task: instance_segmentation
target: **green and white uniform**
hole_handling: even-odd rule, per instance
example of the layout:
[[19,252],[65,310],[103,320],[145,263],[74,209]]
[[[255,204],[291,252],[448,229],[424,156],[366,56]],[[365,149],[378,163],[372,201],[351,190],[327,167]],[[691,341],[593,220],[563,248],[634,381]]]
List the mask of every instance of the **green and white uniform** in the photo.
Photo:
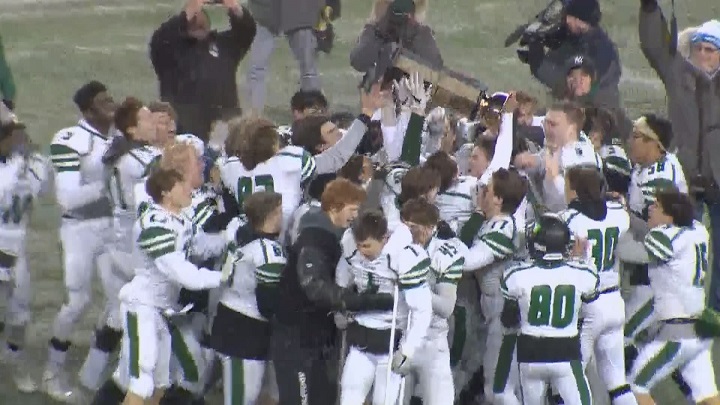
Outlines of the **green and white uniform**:
[[470,176],[462,176],[457,178],[450,188],[444,192],[437,195],[436,204],[440,212],[440,219],[448,223],[456,233],[464,223],[468,220],[475,209],[475,202],[477,191],[477,178]]

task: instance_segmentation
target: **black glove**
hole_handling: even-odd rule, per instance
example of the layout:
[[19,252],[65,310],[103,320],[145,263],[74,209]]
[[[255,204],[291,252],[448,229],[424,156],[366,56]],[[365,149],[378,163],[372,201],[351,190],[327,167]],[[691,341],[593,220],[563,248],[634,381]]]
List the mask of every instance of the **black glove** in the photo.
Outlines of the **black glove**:
[[342,295],[342,299],[345,304],[345,309],[349,311],[379,311],[392,310],[394,302],[393,294],[379,293],[357,293],[350,290],[345,290]]
[[456,237],[455,233],[450,226],[446,221],[439,221],[437,225],[437,230],[436,235],[438,239],[444,240],[448,240]]
[[12,111],[12,109],[13,111],[15,106],[13,101],[8,99],[3,99],[2,101],[7,107],[9,109]]

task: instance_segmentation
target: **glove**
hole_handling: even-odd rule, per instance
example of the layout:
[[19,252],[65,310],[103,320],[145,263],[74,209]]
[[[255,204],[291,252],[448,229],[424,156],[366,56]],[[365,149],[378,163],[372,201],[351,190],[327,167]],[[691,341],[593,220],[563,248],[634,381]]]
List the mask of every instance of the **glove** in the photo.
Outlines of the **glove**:
[[335,314],[334,312],[334,321],[337,328],[341,330],[345,330],[351,322],[355,321],[349,313],[336,312]]
[[401,350],[397,350],[394,354],[392,359],[391,368],[394,373],[404,376],[410,373],[411,371],[410,359],[403,354]]
[[357,293],[351,290],[347,290],[342,293],[341,298],[344,304],[344,309],[351,311],[377,311],[392,310],[394,302],[394,298],[392,294],[382,293]]
[[393,86],[397,93],[397,100],[401,106],[409,106],[411,99],[411,93],[407,80],[401,79],[400,81],[396,80],[393,80]]
[[419,72],[416,72],[411,75],[409,79],[405,78],[402,80],[406,82],[406,85],[409,89],[412,99],[412,103],[411,107],[412,111],[423,116],[430,98],[431,84],[426,90],[424,82],[420,76]]
[[439,221],[437,225],[437,230],[436,235],[438,239],[444,240],[448,240],[456,237],[455,233],[450,226],[446,221]]

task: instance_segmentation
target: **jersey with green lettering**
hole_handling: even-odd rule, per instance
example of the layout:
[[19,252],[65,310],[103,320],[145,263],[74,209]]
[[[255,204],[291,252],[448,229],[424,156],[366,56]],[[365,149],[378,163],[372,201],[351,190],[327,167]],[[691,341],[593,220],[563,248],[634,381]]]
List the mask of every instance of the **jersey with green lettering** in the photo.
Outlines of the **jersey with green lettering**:
[[631,211],[644,218],[647,218],[648,209],[655,200],[655,194],[658,190],[669,187],[676,187],[682,192],[687,192],[688,189],[683,170],[676,157],[672,153],[667,153],[655,163],[645,166],[636,165],[631,174],[631,181],[629,190],[628,205]]
[[457,179],[448,190],[437,195],[436,204],[440,213],[440,219],[447,222],[456,233],[460,226],[468,220],[475,209],[475,199],[477,192],[477,178],[470,176],[462,176]]
[[112,166],[106,168],[106,185],[113,207],[115,240],[117,244],[123,251],[131,252],[133,244],[132,237],[133,226],[138,217],[138,207],[136,203],[135,189],[137,184],[144,181],[144,177],[151,162],[161,154],[159,149],[144,145],[132,149],[125,154]]
[[25,242],[26,233],[30,215],[36,198],[47,184],[48,174],[48,164],[45,158],[37,154],[34,154],[25,158],[17,157],[7,160],[0,160],[0,176],[3,180],[12,181],[9,189],[3,191],[0,197],[0,250],[17,254]]
[[511,267],[504,272],[500,288],[505,299],[518,301],[521,319],[519,329],[521,334],[535,337],[550,338],[564,338],[577,336],[579,331],[578,325],[579,315],[583,300],[590,301],[597,293],[599,281],[595,270],[585,264],[559,260],[555,261],[541,261],[526,263]]
[[265,238],[258,238],[241,247],[235,249],[227,256],[226,261],[231,261],[235,267],[231,286],[223,290],[220,301],[225,306],[239,313],[255,319],[267,321],[259,312],[255,291],[256,287],[261,284],[276,285],[280,282],[280,278],[286,262],[286,257],[281,246],[277,241]]
[[[512,259],[514,254],[520,246],[519,234],[514,220],[512,216],[502,215],[498,215],[484,222],[473,242],[469,252],[468,256],[475,254],[492,255],[491,264],[482,272],[484,273],[481,284],[481,292],[489,296],[497,296],[500,289],[500,283],[502,274],[507,265],[508,261]],[[465,262],[472,262],[474,258],[468,257]]]
[[[81,186],[95,183],[99,185],[104,184],[105,174],[102,158],[111,140],[100,133],[89,125],[85,120],[81,120],[78,125],[60,130],[53,137],[50,147],[50,158],[56,174],[56,190],[66,190],[70,192],[75,188],[79,190]],[[112,208],[106,196],[101,199],[61,214],[78,219],[87,219],[107,217],[112,216]],[[66,173],[72,173],[78,176],[62,176]]]
[[695,221],[692,227],[680,227],[673,225],[665,225],[654,228],[646,235],[644,242],[645,248],[651,260],[649,267],[650,284],[654,295],[654,306],[657,319],[661,320],[677,318],[690,318],[698,316],[705,307],[705,289],[704,280],[708,267],[709,234],[701,222]]
[[315,162],[313,157],[306,151],[300,147],[294,146],[286,146],[271,158],[259,164],[251,170],[246,169],[238,157],[229,157],[219,168],[222,181],[225,187],[234,194],[241,208],[244,199],[252,193],[263,190],[276,192],[282,194],[283,229],[282,236],[293,213],[300,204],[303,194],[301,186],[315,175]]
[[[443,283],[451,284],[456,286],[462,277],[465,258],[464,256],[467,251],[466,247],[462,242],[457,239],[443,240],[436,238],[432,238],[427,248],[431,262],[427,278],[429,287],[432,289],[437,285]],[[442,334],[447,335],[449,329],[448,320],[434,314],[433,315],[428,333],[429,337],[437,336]]]
[[607,210],[605,217],[601,219],[594,219],[573,208],[567,209],[559,214],[566,222],[572,234],[577,238],[588,240],[587,253],[587,260],[591,267],[598,273],[601,290],[618,286],[619,282],[618,265],[615,252],[617,248],[620,237],[629,230],[629,215],[621,204],[611,201],[606,203]]
[[[390,238],[383,248],[378,257],[371,260],[358,251],[356,243],[351,230],[347,230],[343,236],[341,243],[343,250],[343,255],[336,271],[336,282],[343,287],[355,286],[359,292],[393,294],[396,285],[402,290],[408,290],[425,285],[430,267],[430,260],[426,251],[417,245],[412,245],[412,238],[407,227],[402,224]],[[363,313],[354,314],[355,319],[359,324],[369,328],[378,329],[389,329],[392,319],[392,311],[374,311]],[[399,313],[407,313],[407,305],[400,299],[399,308]]]

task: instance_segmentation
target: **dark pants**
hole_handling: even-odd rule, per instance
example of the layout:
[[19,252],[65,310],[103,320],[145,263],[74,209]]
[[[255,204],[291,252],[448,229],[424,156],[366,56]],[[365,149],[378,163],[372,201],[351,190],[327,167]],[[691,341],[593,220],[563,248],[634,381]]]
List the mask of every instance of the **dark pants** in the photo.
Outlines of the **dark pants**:
[[206,143],[208,142],[213,123],[218,120],[228,120],[234,116],[239,116],[242,110],[238,107],[223,107],[174,103],[173,106],[177,114],[177,134],[193,134],[202,140]]
[[295,347],[290,333],[274,332],[271,339],[271,355],[274,365],[279,394],[279,405],[331,405],[336,403],[338,387],[338,371],[336,350],[325,348],[310,349]]
[[703,204],[699,202],[696,207],[697,209],[697,219],[702,221],[703,209],[707,207],[710,224],[708,229],[711,240],[711,245],[708,252],[711,257],[712,262],[709,270],[710,274],[705,275],[710,277],[710,285],[707,292],[708,298],[708,306],[716,311],[720,311],[720,202],[707,202]]

